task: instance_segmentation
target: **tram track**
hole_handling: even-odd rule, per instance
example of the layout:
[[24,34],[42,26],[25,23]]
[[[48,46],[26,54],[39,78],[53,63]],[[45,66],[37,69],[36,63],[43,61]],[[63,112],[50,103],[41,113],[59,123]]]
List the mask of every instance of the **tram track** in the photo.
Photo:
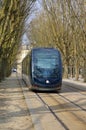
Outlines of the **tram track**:
[[[47,103],[46,105],[46,103],[42,98],[40,95],[40,93],[39,95],[36,91],[35,93],[37,96],[41,101],[48,110],[49,108],[49,110],[53,116],[54,116],[58,123],[59,122],[60,123],[64,130],[69,130],[69,129],[64,123],[55,113]],[[23,84],[27,87],[27,83],[23,80],[22,79]]]
[[[55,94],[48,94],[50,96],[48,97],[52,99],[53,98],[53,102],[57,101],[55,102],[57,102],[57,105],[58,103],[62,110],[63,107],[62,113],[63,111],[63,115],[66,115],[64,114],[65,112],[69,114],[67,115],[69,115],[76,118],[77,121],[76,122],[82,123],[85,127],[86,121],[85,120],[76,114],[77,111],[78,113],[81,112],[84,116],[83,111],[86,111],[86,110],[84,110],[79,106],[78,106],[73,103],[72,103],[68,100],[67,99],[60,95],[57,96],[60,98],[62,98],[60,99],[64,101],[64,99],[66,99],[66,102],[64,104],[63,105],[59,99],[58,101],[55,97],[54,99],[53,96],[51,96]],[[41,94],[36,93],[38,96],[42,101],[45,105],[46,106],[48,107],[51,112],[59,122],[63,125],[65,129],[69,129],[70,130],[69,126],[68,125],[67,120],[65,123],[64,119],[63,121],[61,116],[60,118],[61,114],[59,114],[59,117],[58,114],[59,113],[61,112],[59,111],[57,112],[54,110],[53,109],[51,105],[51,104],[48,103],[48,101],[43,99],[43,96],[39,95]],[[70,110],[64,108],[68,107],[69,107],[69,106],[65,104],[67,102],[73,105],[71,107],[75,106],[74,107],[73,111],[72,109]],[[47,93],[45,96],[46,97],[47,97]],[[66,121],[66,118],[65,119]]]
[[40,95],[36,92],[36,94],[44,104],[45,106],[46,107],[47,107],[56,119],[58,122],[59,120],[59,123],[63,126],[65,130],[69,130],[69,129],[64,123],[55,113],[48,104],[44,101]]
[[61,94],[57,94],[68,101],[77,107],[84,111],[86,111],[86,109],[83,108],[79,105],[67,98]]
[[68,92],[66,91],[71,92],[75,92],[73,93],[77,92],[81,95],[86,96],[86,91],[81,91],[83,90],[79,91],[77,88],[73,88],[71,85],[70,88],[67,84],[65,87],[67,88],[63,90],[65,91]]
[[79,87],[77,87],[73,85],[68,84],[64,84],[64,86],[73,92],[77,92],[81,94],[86,96],[86,88],[83,88],[81,85],[81,89],[79,85]]
[[[83,118],[82,120],[80,116],[77,116],[76,111],[80,111],[78,112],[82,113],[86,112],[86,109],[83,108],[79,105],[69,99],[64,96],[60,94],[57,94],[58,97],[61,97],[62,100],[69,103],[70,105],[71,103],[71,107],[74,108],[76,107],[77,109],[76,110],[72,110],[70,111],[73,115],[77,117],[77,119],[78,119],[84,122],[85,123],[86,123],[86,121],[83,120]],[[52,99],[53,97],[51,93]],[[56,99],[56,101],[57,101],[57,100]],[[69,107],[69,106],[68,105],[68,107]]]
[[[68,102],[70,103],[68,104],[73,104],[71,105],[77,108],[77,110],[71,111],[70,111],[72,114],[73,115],[78,119],[76,120],[82,121],[80,122],[86,123],[86,122],[83,118],[83,117],[80,116],[79,112],[78,113],[79,115],[76,114],[76,111],[81,111],[80,112],[80,114],[81,112],[84,117],[84,112],[86,112],[86,107],[83,107],[83,105],[79,106],[81,105],[76,102],[78,101],[73,101],[65,95],[63,94],[67,92],[68,93],[69,91],[69,95],[71,93],[78,95],[82,97],[81,98],[80,100],[84,100],[85,102],[85,106],[86,104],[86,99],[85,94],[80,93],[84,90],[79,89],[79,90],[78,92],[78,88],[76,92],[75,89],[76,89],[74,86],[73,89],[71,85],[69,88],[67,87],[65,92],[63,91],[62,93],[54,94],[48,94],[52,96],[50,97],[54,97],[51,95],[57,95],[57,97],[60,97],[63,101]],[[48,105],[49,109],[51,109],[52,112],[53,110],[49,107]],[[57,102],[59,101],[57,100],[56,100]],[[55,114],[56,116],[58,115],[56,114]],[[63,122],[62,122],[62,123],[66,124]],[[68,86],[68,85],[67,84],[67,86]],[[70,89],[70,87],[71,87],[71,88]],[[73,93],[73,92],[74,92],[75,93]],[[43,99],[42,98],[42,100],[43,100]],[[59,103],[60,105],[60,102]],[[53,111],[53,113],[54,113],[54,112]]]
[[[32,92],[34,96],[34,94],[36,94],[37,100],[41,101],[41,102],[46,109],[48,109],[48,114],[50,110],[50,112],[55,119],[56,119],[57,123],[59,122],[60,125],[61,123],[61,129],[64,130],[70,130],[74,129],[75,130],[75,128],[77,129],[78,127],[78,130],[83,130],[80,128],[84,128],[82,129],[85,130],[86,127],[85,126],[86,122],[84,118],[79,115],[84,115],[84,112],[86,112],[86,109],[82,108],[82,106],[80,106],[71,100],[69,99],[67,99],[69,98],[65,95],[69,92],[69,93],[73,93],[75,89],[73,90],[69,89],[71,90],[68,89],[68,87],[66,87],[65,91],[64,88],[62,92],[57,94],[58,93],[44,93],[36,92]],[[25,86],[27,87],[27,84],[23,81],[22,81]],[[73,122],[76,126],[76,127],[71,125]],[[79,93],[79,94],[81,93],[78,90],[77,93]],[[80,127],[76,125],[79,123]],[[30,92],[31,91],[28,91],[28,96]],[[86,95],[81,94],[83,97],[84,96]],[[76,123],[75,124],[73,120],[75,120]],[[71,119],[71,124],[70,122]],[[66,90],[67,88],[67,92]],[[77,114],[78,112],[78,116]],[[67,113],[67,117],[66,115]]]
[[[47,103],[46,105],[46,103],[42,98],[40,95],[40,93],[39,95],[36,91],[35,93],[37,96],[41,101],[48,110],[49,108],[49,110],[55,118],[57,121],[58,122],[61,124],[64,130],[69,130],[69,129],[64,123],[55,113]],[[27,84],[23,79],[22,81],[24,85],[25,84],[26,87],[27,85]]]
[[[77,101],[79,102],[79,100],[83,100],[85,102],[85,105],[86,105],[86,91],[82,90],[82,89],[79,89],[73,86],[70,86],[70,85],[64,85],[64,89],[62,93],[59,93],[58,95],[64,98],[64,99],[70,102],[82,110],[81,110],[86,111],[86,107],[83,107],[83,105],[81,107],[80,104],[77,103]],[[72,95],[71,97],[73,97],[72,99],[68,97],[70,93],[70,92],[73,93],[73,95],[76,95],[73,97]],[[75,103],[74,98],[77,95],[77,97],[81,98],[75,102]],[[67,92],[68,93],[69,92],[69,94],[67,94],[64,96],[64,94],[62,94],[62,93]],[[84,93],[83,93],[84,92]]]

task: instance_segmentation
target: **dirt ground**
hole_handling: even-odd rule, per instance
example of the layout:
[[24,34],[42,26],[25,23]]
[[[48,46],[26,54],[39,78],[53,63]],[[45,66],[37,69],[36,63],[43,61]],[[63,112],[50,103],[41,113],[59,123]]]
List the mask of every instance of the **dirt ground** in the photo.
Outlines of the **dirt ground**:
[[26,104],[22,91],[22,90],[18,81],[16,78],[15,74],[12,74],[11,76],[2,82],[0,84],[0,130],[34,130],[34,125],[33,127],[32,121],[30,117],[29,111]]

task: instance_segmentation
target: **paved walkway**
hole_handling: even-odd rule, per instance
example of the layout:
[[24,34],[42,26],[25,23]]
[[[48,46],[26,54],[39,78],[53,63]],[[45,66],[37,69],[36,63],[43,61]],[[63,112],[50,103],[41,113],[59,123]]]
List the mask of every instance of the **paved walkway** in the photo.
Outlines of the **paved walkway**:
[[11,76],[4,81],[0,83],[0,130],[34,130],[34,129],[31,118],[30,117],[28,109],[23,95],[22,90],[18,81],[15,75],[16,74],[12,74]]
[[[32,120],[29,113],[24,97],[21,86],[20,85],[18,81],[16,75],[15,77],[15,73],[14,72],[11,76],[2,82],[0,84],[0,130],[34,130],[34,127],[32,123]],[[83,83],[70,80],[66,79],[63,81],[66,83],[73,83],[77,85],[77,86],[80,85],[86,86],[86,83]]]
[[74,79],[63,79],[63,83],[66,84],[70,85],[71,86],[72,85],[77,87],[78,88],[82,87],[81,88],[82,90],[86,90],[86,82],[73,80]]

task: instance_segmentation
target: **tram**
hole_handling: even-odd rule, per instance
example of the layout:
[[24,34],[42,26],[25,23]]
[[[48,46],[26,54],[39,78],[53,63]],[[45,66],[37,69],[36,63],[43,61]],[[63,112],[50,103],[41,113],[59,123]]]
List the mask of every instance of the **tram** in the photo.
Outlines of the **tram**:
[[27,75],[29,78],[31,85],[31,89],[34,90],[48,91],[52,91],[61,90],[62,82],[62,66],[61,55],[59,51],[59,50],[52,48],[33,48],[29,54],[25,58],[22,63],[22,73]]

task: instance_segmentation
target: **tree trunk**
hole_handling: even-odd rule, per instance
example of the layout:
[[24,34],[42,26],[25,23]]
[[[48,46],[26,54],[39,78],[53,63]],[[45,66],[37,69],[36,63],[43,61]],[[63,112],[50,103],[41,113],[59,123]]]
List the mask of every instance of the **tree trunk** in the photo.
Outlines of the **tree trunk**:
[[78,80],[79,78],[79,67],[78,58],[76,58],[75,71],[75,80]]
[[66,64],[64,65],[63,76],[64,78],[68,78],[68,65]]
[[84,61],[83,73],[84,82],[86,82],[86,58]]

